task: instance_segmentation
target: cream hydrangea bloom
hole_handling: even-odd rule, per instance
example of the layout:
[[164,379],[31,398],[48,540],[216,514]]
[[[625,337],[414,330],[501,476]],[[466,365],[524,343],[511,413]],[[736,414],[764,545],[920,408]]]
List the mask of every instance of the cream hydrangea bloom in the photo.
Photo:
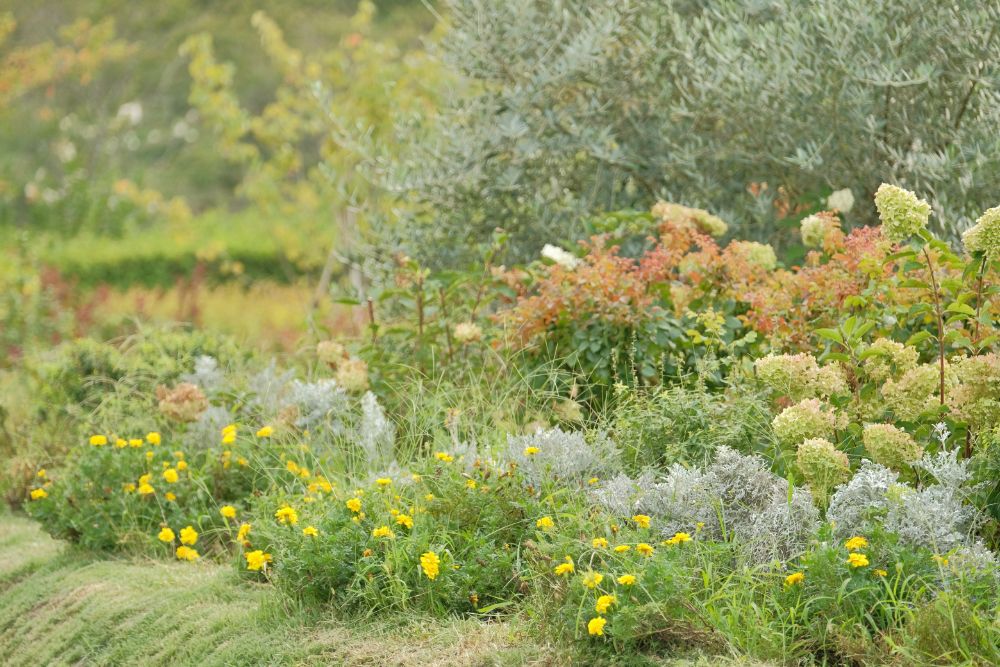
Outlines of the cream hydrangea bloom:
[[924,449],[906,432],[890,424],[869,424],[864,427],[863,434],[863,442],[873,461],[895,470],[902,470],[909,464],[921,458]]
[[837,414],[832,407],[822,402],[818,399],[805,399],[787,408],[777,415],[772,422],[772,426],[775,436],[781,444],[788,446],[795,445],[811,438],[832,437],[840,422]]
[[1000,206],[989,209],[978,218],[976,224],[962,235],[962,239],[967,251],[972,252],[981,252],[990,260],[1000,259]]
[[919,198],[912,192],[896,186],[883,183],[878,189],[875,196],[875,202],[882,224],[883,232],[887,239],[894,242],[901,242],[926,229],[931,211],[931,205],[924,200]]
[[847,481],[850,476],[849,460],[846,454],[838,449],[828,440],[821,438],[807,439],[799,445],[797,455],[797,464],[815,498],[823,504],[834,487]]
[[752,241],[734,241],[729,246],[749,264],[756,266],[767,271],[773,271],[777,265],[777,258],[774,249],[769,244],[765,244]]

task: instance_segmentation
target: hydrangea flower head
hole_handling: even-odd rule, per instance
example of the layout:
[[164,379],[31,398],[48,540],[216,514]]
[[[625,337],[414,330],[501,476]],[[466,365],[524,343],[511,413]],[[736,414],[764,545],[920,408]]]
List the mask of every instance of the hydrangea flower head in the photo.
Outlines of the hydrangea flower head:
[[919,198],[912,192],[896,186],[883,183],[878,189],[875,196],[875,202],[882,224],[883,232],[887,239],[896,243],[904,241],[926,229],[931,211],[930,204],[924,200]]

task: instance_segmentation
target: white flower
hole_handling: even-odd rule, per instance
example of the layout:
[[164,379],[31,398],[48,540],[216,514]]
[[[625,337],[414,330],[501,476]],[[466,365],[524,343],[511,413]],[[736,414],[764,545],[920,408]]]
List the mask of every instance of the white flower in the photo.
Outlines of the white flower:
[[827,198],[826,203],[827,208],[831,210],[836,210],[842,213],[848,213],[853,207],[855,200],[852,192],[848,187],[840,190],[835,191]]
[[541,253],[542,257],[549,259],[569,270],[574,270],[580,261],[570,253],[559,247],[547,243],[543,248]]
[[123,119],[133,126],[137,125],[141,122],[143,115],[143,108],[141,103],[137,101],[132,101],[121,105],[116,114],[119,119]]

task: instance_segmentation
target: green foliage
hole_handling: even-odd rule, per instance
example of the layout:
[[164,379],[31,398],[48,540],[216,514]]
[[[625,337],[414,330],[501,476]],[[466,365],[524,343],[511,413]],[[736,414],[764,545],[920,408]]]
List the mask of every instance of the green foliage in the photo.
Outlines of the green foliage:
[[717,448],[723,446],[746,453],[755,451],[769,441],[769,407],[753,394],[734,387],[725,393],[713,392],[697,383],[694,387],[676,386],[646,391],[626,391],[618,397],[610,422],[610,435],[621,447],[625,455],[628,468],[635,472],[648,468],[665,469],[675,463],[703,465],[712,459]]
[[[814,208],[832,191],[848,187],[854,198],[864,202],[887,177],[932,196],[938,228],[952,238],[992,201],[991,183],[998,167],[996,88],[1000,58],[997,7],[970,0],[928,6],[914,2],[875,6],[860,0],[753,4],[731,0],[709,3],[642,1],[597,3],[455,0],[447,4],[449,32],[441,44],[444,61],[467,81],[463,93],[443,109],[411,155],[402,160],[400,181],[425,208],[403,230],[412,251],[436,264],[451,264],[465,256],[457,251],[485,238],[497,224],[511,232],[515,258],[530,259],[546,243],[580,237],[578,221],[593,212],[648,205],[658,197],[709,208],[755,238],[782,244],[776,233],[790,225],[789,212]],[[869,209],[847,215],[852,224],[874,221]]]

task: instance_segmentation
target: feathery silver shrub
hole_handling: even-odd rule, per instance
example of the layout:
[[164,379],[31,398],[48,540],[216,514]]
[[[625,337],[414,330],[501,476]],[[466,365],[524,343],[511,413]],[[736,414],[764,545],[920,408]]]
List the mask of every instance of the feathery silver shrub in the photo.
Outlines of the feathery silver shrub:
[[386,466],[395,459],[393,449],[395,434],[395,427],[386,415],[374,394],[370,391],[365,393],[361,401],[361,415],[357,425],[355,437],[366,458],[369,467],[380,466]]
[[808,492],[803,489],[790,489],[787,481],[771,472],[765,460],[758,456],[748,456],[726,447],[721,447],[712,463],[702,469],[689,469],[675,463],[662,480],[656,480],[651,473],[645,473],[636,480],[620,475],[604,483],[592,492],[592,499],[612,514],[625,518],[638,511],[653,517],[657,528],[665,535],[698,530],[702,535],[715,539],[730,538],[740,544],[747,559],[758,563],[789,559],[802,550],[818,526],[819,515]]
[[[508,435],[507,458],[516,464],[521,472],[533,485],[538,486],[542,481],[555,478],[565,483],[585,483],[593,477],[603,478],[620,470],[620,458],[618,450],[608,436],[602,432],[585,433],[581,432],[566,432],[557,427],[547,430],[540,430],[534,434],[518,436]],[[526,453],[527,448],[537,448],[537,453],[531,454]]]
[[196,385],[208,394],[212,394],[220,389],[225,381],[225,374],[220,370],[218,362],[214,357],[207,355],[202,355],[195,358],[194,363],[194,370],[192,373],[183,375],[182,380]]
[[323,379],[313,382],[303,382],[295,379],[289,384],[287,394],[283,402],[283,408],[295,408],[297,415],[294,420],[295,427],[305,430],[314,430],[322,428],[335,435],[341,435],[346,431],[345,419],[349,410],[349,398],[345,390],[332,379]]
[[898,481],[898,475],[884,466],[865,460],[853,478],[833,493],[826,517],[833,522],[836,534],[841,538],[870,533],[874,525],[879,524],[885,530],[898,534],[902,542],[917,547],[924,547],[939,553],[945,553],[953,548],[971,545],[973,534],[981,519],[976,509],[966,502],[977,486],[970,484],[971,477],[968,462],[957,458],[957,449],[926,456],[912,464],[932,475],[936,483],[917,488]]
[[[929,196],[937,224],[954,236],[993,202],[1000,151],[1000,39],[989,38],[1000,17],[997,3],[968,0],[948,2],[840,0],[692,1],[671,0],[447,0],[447,32],[440,44],[445,62],[460,79],[459,94],[442,107],[432,123],[415,124],[411,155],[403,157],[389,186],[412,193],[428,213],[393,227],[408,245],[440,263],[462,264],[477,243],[486,241],[498,223],[511,233],[516,258],[534,258],[545,244],[581,233],[580,220],[595,211],[647,207],[658,198],[709,209],[726,219],[738,236],[749,230],[766,240],[774,230],[771,201],[781,185],[793,192],[820,194],[847,187],[858,200],[867,200],[885,178]],[[874,223],[872,206],[854,207],[849,223]],[[759,199],[746,193],[750,182],[771,184]],[[384,167],[375,149],[372,168]]]

